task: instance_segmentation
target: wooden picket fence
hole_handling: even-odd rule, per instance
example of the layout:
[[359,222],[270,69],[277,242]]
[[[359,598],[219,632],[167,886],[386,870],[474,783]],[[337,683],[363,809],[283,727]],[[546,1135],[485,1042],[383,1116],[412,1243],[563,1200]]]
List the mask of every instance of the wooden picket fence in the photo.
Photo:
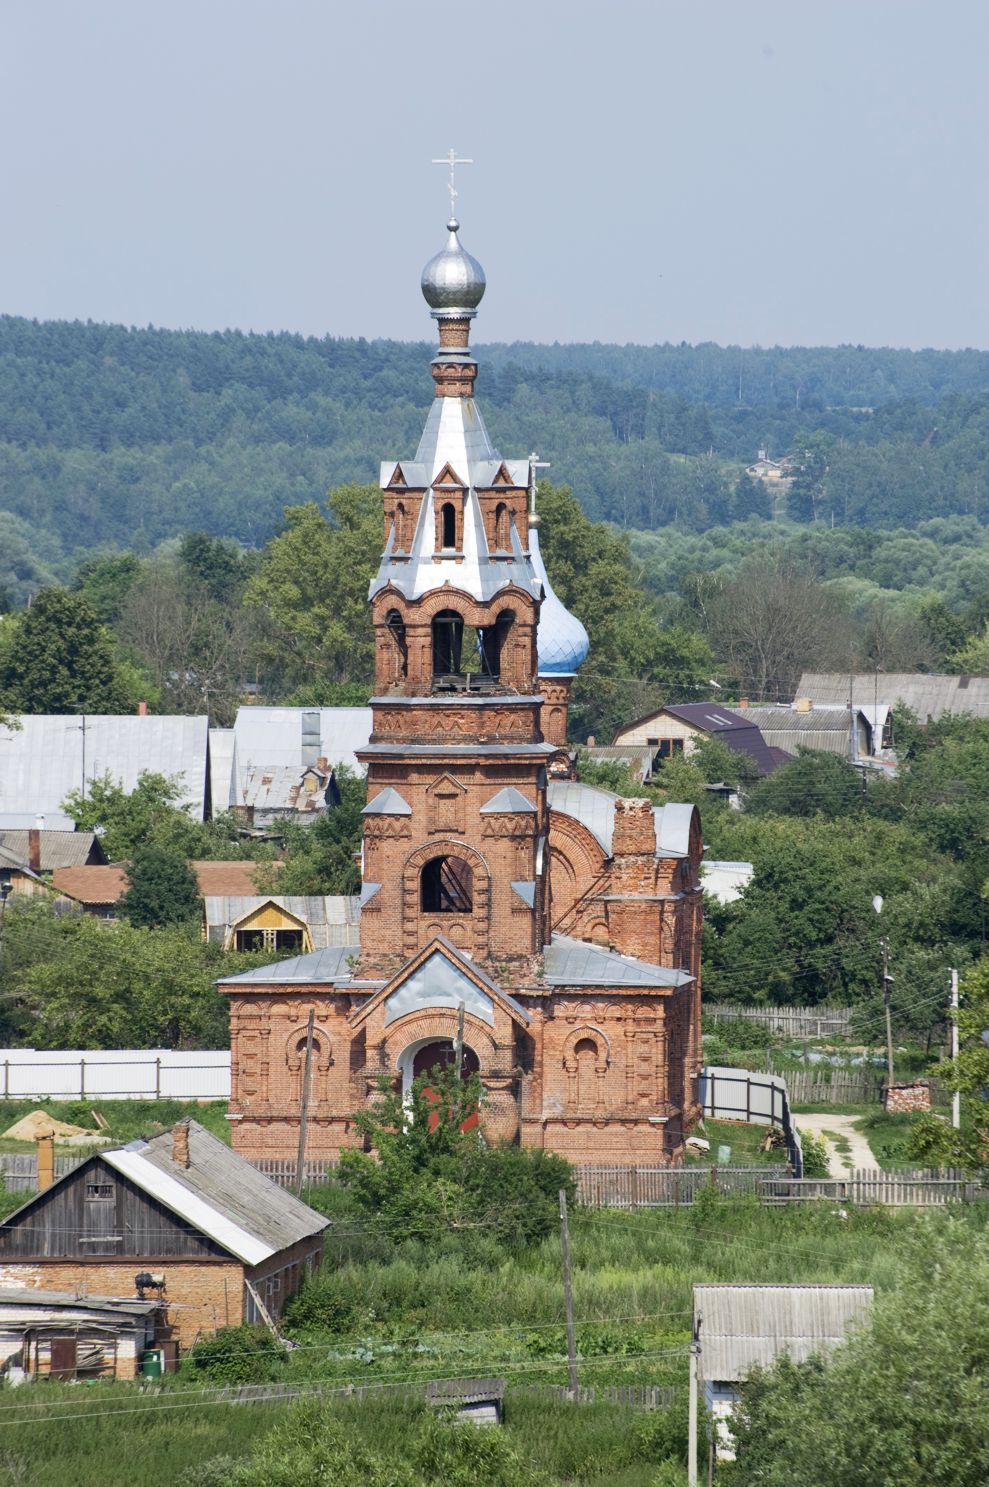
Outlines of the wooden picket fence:
[[[299,1381],[291,1383],[269,1383],[217,1386],[198,1391],[196,1397],[210,1403],[283,1403],[304,1397],[319,1396],[364,1400],[384,1394],[406,1402],[419,1403],[426,1399],[477,1393],[497,1389],[503,1395],[507,1384],[513,1394],[583,1405],[605,1402],[636,1409],[655,1410],[673,1408],[681,1391],[673,1386],[580,1386],[573,1396],[564,1385],[532,1384],[514,1386],[504,1379],[459,1379],[425,1380],[420,1383],[379,1381],[354,1385]],[[160,1386],[147,1392],[166,1393]]]
[[759,1193],[760,1183],[772,1169],[766,1166],[682,1167],[663,1165],[648,1166],[636,1165],[623,1166],[583,1164],[575,1167],[578,1203],[588,1207],[607,1207],[628,1209],[690,1206],[702,1188],[715,1187],[724,1194]]
[[823,1199],[840,1204],[869,1205],[879,1204],[892,1207],[923,1207],[940,1206],[950,1202],[969,1202],[989,1196],[979,1185],[959,1169],[886,1171],[878,1169],[853,1169],[844,1178],[767,1178],[761,1185],[761,1201],[770,1207]]
[[814,1008],[791,1006],[764,1008],[711,1003],[703,1005],[703,1016],[713,1022],[745,1020],[757,1023],[788,1037],[847,1037],[851,1034],[853,1009],[848,1007],[831,1007],[823,1006]]

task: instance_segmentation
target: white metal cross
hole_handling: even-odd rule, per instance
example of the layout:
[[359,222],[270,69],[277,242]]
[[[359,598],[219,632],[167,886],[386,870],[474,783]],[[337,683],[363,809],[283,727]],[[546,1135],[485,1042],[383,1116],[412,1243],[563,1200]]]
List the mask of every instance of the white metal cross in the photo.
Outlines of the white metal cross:
[[473,159],[457,157],[454,149],[451,147],[447,156],[437,159],[433,159],[431,163],[445,165],[449,170],[449,177],[448,188],[450,195],[450,202],[451,216],[456,217],[456,201],[458,194],[455,187],[455,169],[457,165],[469,164],[474,163]]
[[540,461],[537,453],[533,452],[529,455],[530,475],[529,502],[531,512],[535,513],[537,475],[537,471],[551,468],[550,462]]

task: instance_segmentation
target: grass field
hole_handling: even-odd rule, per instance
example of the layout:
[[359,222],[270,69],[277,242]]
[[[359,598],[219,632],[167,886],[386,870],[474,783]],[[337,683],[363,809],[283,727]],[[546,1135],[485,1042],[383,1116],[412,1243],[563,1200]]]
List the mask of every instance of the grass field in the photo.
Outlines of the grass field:
[[[206,1102],[170,1100],[126,1100],[108,1101],[92,1100],[63,1102],[19,1100],[0,1100],[0,1132],[4,1132],[33,1110],[42,1110],[62,1122],[93,1130],[95,1136],[104,1135],[124,1144],[141,1136],[154,1136],[189,1115],[229,1144],[229,1123],[226,1119],[227,1102]],[[0,1136],[0,1152],[34,1151],[34,1143],[18,1141]],[[102,1131],[93,1116],[94,1109],[107,1122],[107,1129]],[[65,1147],[56,1143],[56,1151],[78,1152],[79,1147]]]
[[[574,1289],[582,1383],[665,1383],[685,1388],[692,1282],[869,1281],[881,1290],[896,1286],[906,1251],[919,1241],[936,1252],[938,1225],[950,1221],[936,1212],[853,1211],[844,1219],[824,1203],[797,1209],[765,1210],[752,1201],[723,1198],[713,1191],[692,1208],[634,1213],[576,1210],[572,1222]],[[379,1237],[341,1215],[327,1248],[327,1266],[300,1302],[287,1328],[301,1346],[273,1371],[276,1377],[340,1384],[493,1373],[515,1385],[565,1381],[563,1293],[559,1244],[554,1236],[520,1258],[507,1258],[484,1236],[410,1238],[396,1253],[385,1250]],[[44,1385],[0,1393],[0,1487],[91,1487],[173,1487],[187,1465],[216,1454],[242,1455],[286,1406],[204,1405],[186,1369],[154,1399],[120,1385]],[[656,1466],[627,1454],[635,1420],[619,1406],[560,1406],[511,1395],[510,1427],[526,1450],[561,1483],[648,1487]],[[397,1430],[395,1410],[351,1402],[347,1407],[361,1432]],[[956,1221],[976,1228],[987,1222],[981,1205],[971,1205]]]

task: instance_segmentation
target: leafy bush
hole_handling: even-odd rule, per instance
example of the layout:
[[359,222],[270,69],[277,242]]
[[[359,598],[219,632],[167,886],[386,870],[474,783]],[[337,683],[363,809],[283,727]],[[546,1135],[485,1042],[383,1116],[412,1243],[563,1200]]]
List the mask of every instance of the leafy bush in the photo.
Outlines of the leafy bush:
[[277,1379],[284,1366],[286,1355],[282,1347],[264,1327],[257,1325],[242,1325],[223,1328],[194,1345],[183,1366],[204,1381],[220,1383],[254,1383]]
[[335,1333],[347,1332],[354,1326],[356,1315],[354,1300],[341,1285],[335,1271],[323,1270],[314,1275],[308,1273],[300,1290],[287,1303],[284,1314],[287,1325],[297,1330],[316,1328]]
[[809,1131],[800,1131],[803,1156],[803,1176],[811,1178],[827,1178],[830,1174],[829,1164],[826,1144],[822,1138]]

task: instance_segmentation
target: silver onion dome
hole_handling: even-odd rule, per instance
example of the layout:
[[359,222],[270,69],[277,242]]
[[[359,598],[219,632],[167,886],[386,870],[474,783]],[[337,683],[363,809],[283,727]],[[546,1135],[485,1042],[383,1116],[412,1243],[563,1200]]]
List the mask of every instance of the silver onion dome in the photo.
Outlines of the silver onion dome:
[[589,653],[589,638],[582,622],[565,607],[551,586],[540,551],[538,530],[530,524],[529,542],[532,567],[544,590],[544,597],[540,609],[537,632],[538,676],[569,675],[575,674]]
[[459,222],[453,216],[447,224],[449,234],[446,246],[428,262],[422,272],[421,285],[423,294],[434,318],[473,317],[487,287],[484,272],[479,262],[464,250],[458,238]]

